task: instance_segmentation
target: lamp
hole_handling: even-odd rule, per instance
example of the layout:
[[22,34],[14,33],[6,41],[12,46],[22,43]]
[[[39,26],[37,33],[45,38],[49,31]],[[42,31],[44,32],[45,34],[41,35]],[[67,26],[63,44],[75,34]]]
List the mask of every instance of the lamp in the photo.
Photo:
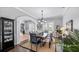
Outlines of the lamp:
[[44,20],[43,15],[43,10],[41,10],[41,14],[42,16],[40,20],[38,22],[41,24],[46,23],[48,21]]

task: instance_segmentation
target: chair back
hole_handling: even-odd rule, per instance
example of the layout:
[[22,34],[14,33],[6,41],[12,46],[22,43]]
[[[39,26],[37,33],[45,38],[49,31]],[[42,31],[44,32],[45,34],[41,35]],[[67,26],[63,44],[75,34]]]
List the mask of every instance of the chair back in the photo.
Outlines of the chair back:
[[30,33],[30,39],[31,43],[37,43],[37,41],[36,34],[34,33]]

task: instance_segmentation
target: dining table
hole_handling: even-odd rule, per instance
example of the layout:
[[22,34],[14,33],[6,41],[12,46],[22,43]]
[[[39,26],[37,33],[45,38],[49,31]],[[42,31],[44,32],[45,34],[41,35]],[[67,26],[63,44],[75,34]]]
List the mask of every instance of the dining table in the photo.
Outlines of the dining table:
[[[36,35],[37,39],[40,39],[41,40],[43,44],[42,45],[43,47],[46,43],[46,40],[47,36],[39,35],[38,34]],[[52,41],[50,38],[48,44],[49,42],[49,49],[51,45],[51,41]]]

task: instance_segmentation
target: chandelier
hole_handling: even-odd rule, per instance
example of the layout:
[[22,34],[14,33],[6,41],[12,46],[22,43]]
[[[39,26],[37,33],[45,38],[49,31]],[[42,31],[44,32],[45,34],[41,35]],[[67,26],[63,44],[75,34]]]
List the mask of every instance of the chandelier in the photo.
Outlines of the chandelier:
[[42,15],[41,20],[40,18],[38,22],[41,24],[46,23],[48,21],[44,20],[43,15],[43,10],[41,10],[41,17]]

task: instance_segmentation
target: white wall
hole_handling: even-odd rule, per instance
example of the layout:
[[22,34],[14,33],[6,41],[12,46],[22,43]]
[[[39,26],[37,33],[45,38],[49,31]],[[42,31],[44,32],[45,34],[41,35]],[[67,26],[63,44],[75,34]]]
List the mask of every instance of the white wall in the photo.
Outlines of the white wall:
[[63,17],[63,24],[65,27],[66,23],[67,22],[72,19],[73,21],[73,28],[75,29],[79,29],[79,7],[70,7],[72,8],[67,8],[67,9]]

